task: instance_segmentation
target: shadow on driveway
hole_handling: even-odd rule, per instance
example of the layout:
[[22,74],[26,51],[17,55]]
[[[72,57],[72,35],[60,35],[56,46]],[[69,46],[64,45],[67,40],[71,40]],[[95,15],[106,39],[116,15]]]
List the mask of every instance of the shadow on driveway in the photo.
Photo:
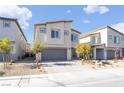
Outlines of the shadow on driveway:
[[70,66],[74,64],[70,63],[56,63],[53,65],[62,66]]

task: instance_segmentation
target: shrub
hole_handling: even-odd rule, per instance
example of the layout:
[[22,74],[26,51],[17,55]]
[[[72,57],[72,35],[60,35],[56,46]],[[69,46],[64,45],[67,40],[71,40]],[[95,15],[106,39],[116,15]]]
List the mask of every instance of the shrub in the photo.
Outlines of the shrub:
[[6,72],[0,71],[0,76],[3,76],[5,73]]
[[86,60],[88,60],[89,59],[91,54],[91,50],[92,50],[90,45],[88,44],[78,44],[76,47],[76,53],[80,55],[80,57]]

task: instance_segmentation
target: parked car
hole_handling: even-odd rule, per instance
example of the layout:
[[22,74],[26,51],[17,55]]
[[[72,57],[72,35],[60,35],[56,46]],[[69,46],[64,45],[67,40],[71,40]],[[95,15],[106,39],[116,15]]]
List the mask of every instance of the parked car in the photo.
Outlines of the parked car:
[[124,56],[119,56],[119,59],[124,59]]

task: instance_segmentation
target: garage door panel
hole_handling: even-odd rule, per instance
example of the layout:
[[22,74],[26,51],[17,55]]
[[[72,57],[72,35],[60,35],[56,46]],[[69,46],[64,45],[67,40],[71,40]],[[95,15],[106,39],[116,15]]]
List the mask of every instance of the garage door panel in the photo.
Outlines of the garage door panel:
[[0,63],[3,59],[2,58],[2,54],[0,52]]
[[103,51],[105,50],[102,49],[97,49],[96,52],[96,58],[99,59],[104,59],[104,55]]
[[45,49],[42,54],[42,60],[45,60],[43,61],[48,60],[52,61],[55,60],[66,60],[67,58],[67,50],[65,49]]
[[107,50],[107,59],[114,59],[114,54],[115,54],[114,50]]

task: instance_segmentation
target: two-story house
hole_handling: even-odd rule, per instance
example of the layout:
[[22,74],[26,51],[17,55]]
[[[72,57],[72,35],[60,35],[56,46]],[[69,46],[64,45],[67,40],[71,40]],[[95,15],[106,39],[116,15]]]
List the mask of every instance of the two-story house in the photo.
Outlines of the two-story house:
[[[15,60],[16,60],[20,57],[22,57],[25,53],[25,46],[27,42],[27,40],[17,20],[17,19],[8,18],[2,17],[0,17],[0,40],[4,40],[2,39],[7,38],[9,39],[11,44],[10,43],[11,47],[11,50],[10,57]],[[2,56],[0,53],[0,61],[2,61]]]
[[71,25],[72,21],[68,20],[62,20],[60,21],[55,21],[43,23],[37,24],[35,24],[34,29],[35,33],[34,38],[34,42],[41,43],[44,49],[43,48],[42,56],[42,60],[53,60],[51,61],[56,60],[70,60],[75,57],[76,57],[75,48],[76,44],[80,43],[79,42],[79,38],[80,32],[75,30],[71,28]]
[[95,30],[91,32],[89,32],[85,34],[80,37],[80,43],[87,43],[91,45],[93,49],[92,54],[93,59],[113,59],[115,54],[115,50],[117,49],[118,51],[118,55],[120,56],[124,55],[124,34],[109,26],[106,26]]

